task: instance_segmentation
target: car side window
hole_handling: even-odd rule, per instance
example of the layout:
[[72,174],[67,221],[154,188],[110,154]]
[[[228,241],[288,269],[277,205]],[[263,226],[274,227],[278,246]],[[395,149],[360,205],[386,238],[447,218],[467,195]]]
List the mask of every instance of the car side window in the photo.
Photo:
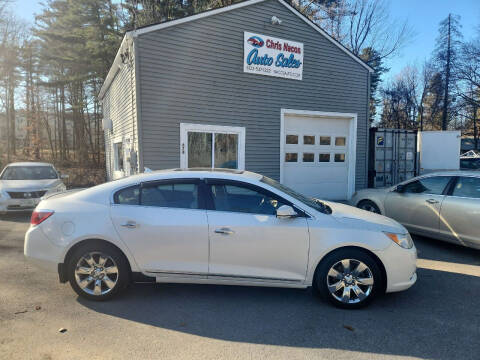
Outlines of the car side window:
[[450,176],[435,176],[433,177],[429,177],[410,182],[404,186],[404,193],[426,194],[437,195],[441,195],[451,178]]
[[275,215],[278,207],[287,204],[280,199],[267,191],[247,186],[228,184],[213,184],[210,186],[212,195],[214,208],[219,211],[225,211],[247,213],[269,215]]
[[116,192],[114,196],[114,203],[116,204],[127,205],[139,205],[139,195],[140,193],[139,186],[135,185],[137,186],[133,186],[126,188],[122,189]]
[[457,182],[453,190],[452,195],[454,196],[472,198],[480,198],[480,178],[474,177],[459,177]]
[[172,208],[199,209],[199,196],[198,185],[195,183],[177,182],[179,183],[163,183],[147,183],[142,185],[141,190],[141,205],[146,206],[167,207]]

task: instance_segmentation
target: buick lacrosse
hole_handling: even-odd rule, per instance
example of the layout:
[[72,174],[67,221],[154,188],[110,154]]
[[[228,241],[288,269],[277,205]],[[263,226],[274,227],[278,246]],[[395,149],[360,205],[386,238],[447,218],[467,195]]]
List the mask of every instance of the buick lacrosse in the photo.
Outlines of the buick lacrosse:
[[391,219],[346,205],[308,198],[267,177],[248,171],[191,169],[158,171],[129,177],[76,192],[48,196],[41,201],[33,213],[30,227],[26,234],[24,250],[26,257],[44,269],[58,272],[60,282],[68,282],[79,295],[92,300],[106,300],[118,294],[131,281],[171,283],[192,283],[303,288],[312,286],[315,292],[339,307],[352,308],[364,306],[382,293],[405,290],[416,282],[416,250],[409,234],[403,226]]

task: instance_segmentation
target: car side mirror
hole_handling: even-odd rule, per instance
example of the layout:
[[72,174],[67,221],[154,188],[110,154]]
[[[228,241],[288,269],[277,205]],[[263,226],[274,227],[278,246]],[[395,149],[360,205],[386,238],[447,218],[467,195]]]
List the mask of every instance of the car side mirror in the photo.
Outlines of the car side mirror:
[[277,218],[290,218],[297,217],[298,215],[296,211],[291,206],[287,205],[282,205],[277,209],[276,214]]
[[61,174],[61,177],[60,175],[61,179],[65,179],[69,178],[69,175],[67,174]]
[[395,192],[400,193],[404,193],[405,189],[405,185],[399,185],[395,188]]

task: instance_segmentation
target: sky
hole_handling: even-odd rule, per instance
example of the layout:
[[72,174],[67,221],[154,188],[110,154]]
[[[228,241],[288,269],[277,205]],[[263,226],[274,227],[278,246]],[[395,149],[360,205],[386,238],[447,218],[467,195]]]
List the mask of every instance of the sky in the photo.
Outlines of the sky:
[[[390,59],[387,59],[386,66],[391,70],[383,76],[384,81],[397,75],[406,65],[416,65],[421,66],[426,59],[430,57],[435,46],[435,40],[438,34],[438,24],[450,13],[456,14],[461,16],[462,31],[465,39],[467,40],[472,38],[478,34],[480,37],[480,0],[384,0],[389,3],[391,18],[400,22],[407,19],[412,29],[414,34],[400,52]],[[34,13],[38,13],[41,11],[40,0],[16,0],[14,11],[21,17],[28,21],[34,22]]]

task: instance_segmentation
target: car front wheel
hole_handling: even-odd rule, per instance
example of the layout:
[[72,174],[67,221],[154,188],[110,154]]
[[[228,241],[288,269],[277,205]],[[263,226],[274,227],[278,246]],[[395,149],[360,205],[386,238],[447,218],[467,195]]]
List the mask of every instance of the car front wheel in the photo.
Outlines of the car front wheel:
[[317,270],[314,282],[315,291],[336,306],[349,309],[358,308],[368,305],[376,296],[382,292],[383,277],[380,269],[375,260],[369,255],[361,250],[351,249],[342,249],[329,255],[322,261]]
[[357,207],[364,210],[378,214],[381,214],[381,212],[378,206],[373,202],[369,200],[364,200],[360,202]]
[[68,275],[70,284],[77,294],[90,300],[102,301],[110,299],[121,291],[128,285],[130,274],[128,263],[124,255],[116,248],[108,244],[97,242],[92,242],[82,245],[74,251],[68,262]]

